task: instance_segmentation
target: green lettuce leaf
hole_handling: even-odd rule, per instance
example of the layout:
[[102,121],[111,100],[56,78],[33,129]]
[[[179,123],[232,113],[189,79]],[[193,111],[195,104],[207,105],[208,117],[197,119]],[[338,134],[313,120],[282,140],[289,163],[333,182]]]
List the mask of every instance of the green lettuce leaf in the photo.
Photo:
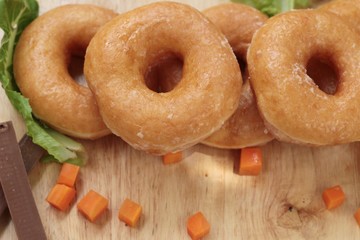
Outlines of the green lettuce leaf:
[[234,2],[246,4],[256,8],[262,12],[270,17],[280,13],[288,11],[297,8],[305,8],[310,6],[310,0],[232,0],[232,2]]
[[39,8],[38,4],[36,0],[0,0],[0,27],[4,32],[0,47],[0,81],[11,103],[23,117],[27,130],[27,134],[32,138],[33,142],[44,148],[48,153],[47,159],[51,158],[55,161],[60,162],[71,162],[79,165],[83,165],[87,158],[84,147],[80,144],[65,136],[53,130],[42,123],[33,116],[31,107],[28,100],[20,92],[14,79],[13,70],[13,56],[15,47],[21,34],[28,24],[29,24],[38,16]]

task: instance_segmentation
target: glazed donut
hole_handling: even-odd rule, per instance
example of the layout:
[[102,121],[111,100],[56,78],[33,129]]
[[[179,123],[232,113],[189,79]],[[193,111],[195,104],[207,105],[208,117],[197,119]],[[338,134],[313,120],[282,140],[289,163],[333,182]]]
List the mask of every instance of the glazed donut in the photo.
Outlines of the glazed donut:
[[203,12],[220,30],[226,37],[239,61],[245,63],[242,70],[244,83],[241,91],[239,105],[236,111],[225,123],[221,128],[209,137],[205,139],[202,143],[212,146],[222,148],[241,148],[264,144],[274,139],[265,127],[262,119],[259,114],[254,96],[250,86],[246,63],[246,55],[254,33],[266,22],[267,16],[255,9],[246,5],[233,3],[228,3],[212,7],[203,11]]
[[[244,62],[244,66],[240,66],[243,73],[242,77],[244,81],[241,91],[239,105],[235,112],[224,124],[219,130],[215,132],[209,137],[202,141],[204,144],[220,148],[240,148],[264,144],[274,139],[265,128],[263,121],[258,112],[256,104],[248,78],[246,63],[246,54],[254,32],[262,26],[268,18],[259,11],[246,5],[233,3],[228,3],[215,6],[205,10],[203,12],[218,28],[227,38],[235,54],[241,63]],[[174,88],[180,82],[182,75],[181,71],[183,66],[182,61],[174,56],[170,57],[158,61],[158,65],[151,67],[149,73],[145,78],[152,89],[167,92]]]
[[322,5],[317,9],[322,10],[323,10],[331,12],[341,17],[343,21],[345,21],[348,25],[352,26],[360,35],[360,0],[335,0],[329,2]]
[[111,133],[102,120],[94,97],[89,88],[80,85],[72,78],[68,70],[72,55],[84,55],[86,47],[99,28],[111,19],[117,15],[112,11],[92,5],[65,5],[49,11],[36,19],[22,33],[15,51],[14,60],[14,73],[16,82],[24,96],[28,98],[35,116],[58,131],[73,137],[88,139],[95,139]]
[[[278,15],[270,19],[254,36],[248,54],[250,81],[256,96],[259,110],[265,120],[266,126],[278,140],[315,145],[328,145],[346,143],[359,140],[360,136],[360,83],[357,78],[360,74],[360,54],[353,54],[360,51],[360,44],[358,35],[336,16],[325,11],[311,10],[299,10]],[[334,67],[338,77],[338,86],[336,92],[332,95],[321,91],[311,78],[307,74],[306,66],[309,60],[314,57],[321,59],[329,59]]]
[[[85,56],[84,72],[90,86],[97,100],[101,114],[106,124],[114,134],[119,136],[135,148],[157,155],[181,150],[197,143],[217,130],[236,110],[239,100],[242,79],[236,59],[226,39],[208,19],[195,9],[183,4],[171,2],[157,2],[136,9],[116,17],[102,28],[91,41]],[[158,93],[149,89],[146,85],[144,78],[148,68],[168,54],[178,56],[184,63],[182,79],[172,91],[164,93]]]

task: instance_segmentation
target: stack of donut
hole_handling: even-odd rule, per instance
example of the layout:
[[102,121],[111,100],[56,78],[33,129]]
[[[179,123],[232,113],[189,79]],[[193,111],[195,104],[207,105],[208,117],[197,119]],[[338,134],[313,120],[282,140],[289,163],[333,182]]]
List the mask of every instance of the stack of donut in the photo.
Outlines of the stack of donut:
[[[35,116],[52,127],[70,136],[86,139],[96,139],[112,133],[118,136],[135,148],[157,155],[178,151],[199,143],[221,148],[241,148],[264,144],[275,138],[282,141],[313,145],[324,145],[345,143],[360,140],[360,57],[360,31],[357,17],[360,10],[360,1],[337,0],[313,10],[299,10],[281,14],[269,19],[257,10],[245,5],[232,3],[219,5],[201,12],[187,5],[173,2],[157,2],[120,14],[92,5],[66,5],[52,10],[40,16],[27,27],[21,36],[14,55],[14,75],[22,94],[28,98]],[[77,84],[68,72],[72,55],[85,56],[84,73],[88,87]],[[348,16],[355,16],[352,20],[348,21]]]

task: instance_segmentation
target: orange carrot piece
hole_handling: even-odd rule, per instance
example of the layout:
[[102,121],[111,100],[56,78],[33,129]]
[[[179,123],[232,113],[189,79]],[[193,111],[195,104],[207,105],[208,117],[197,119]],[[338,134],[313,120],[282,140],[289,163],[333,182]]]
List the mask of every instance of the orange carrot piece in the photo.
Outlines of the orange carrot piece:
[[95,222],[101,214],[105,212],[108,206],[108,200],[104,197],[98,193],[92,190],[90,190],[80,201],[77,205],[78,210],[88,219],[92,222]]
[[142,211],[142,207],[138,204],[134,202],[129,199],[125,199],[120,208],[118,215],[119,220],[120,220],[124,222],[128,225],[132,227],[135,227],[141,215]]
[[327,209],[333,209],[339,206],[343,203],[345,199],[345,195],[342,189],[339,185],[332,187],[324,190],[322,196]]
[[248,175],[255,176],[260,174],[262,167],[262,152],[261,148],[257,147],[250,147],[248,148],[243,148],[241,151],[239,169],[239,174],[242,175]]
[[360,226],[360,208],[358,208],[354,215],[355,218],[359,226]]
[[74,187],[80,168],[79,166],[72,164],[68,163],[64,163],[62,166],[59,176],[57,180],[57,183],[62,184],[64,184],[70,187]]
[[173,153],[168,153],[164,155],[163,156],[163,163],[166,164],[170,164],[179,162],[183,159],[183,155],[181,151]]
[[67,210],[74,198],[76,194],[76,190],[75,189],[62,184],[56,184],[52,189],[46,199],[51,205],[60,210],[63,211]]
[[187,231],[192,240],[197,240],[203,237],[209,233],[210,231],[210,225],[207,220],[201,212],[197,212],[197,213],[193,215],[188,219],[187,226]]

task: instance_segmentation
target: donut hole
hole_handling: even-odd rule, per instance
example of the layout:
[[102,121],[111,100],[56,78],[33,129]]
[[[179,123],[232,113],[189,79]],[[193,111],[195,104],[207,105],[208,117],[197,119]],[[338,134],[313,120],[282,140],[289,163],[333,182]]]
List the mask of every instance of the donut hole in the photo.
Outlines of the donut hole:
[[310,59],[307,64],[306,71],[307,69],[307,74],[314,82],[319,88],[321,90],[327,94],[332,95],[336,93],[338,88],[339,80],[338,72],[335,65],[329,58],[323,57],[318,57],[317,56],[310,58]]
[[88,86],[83,72],[84,66],[84,55],[72,55],[68,67],[68,71],[70,75],[75,81],[78,84],[82,86],[87,87]]
[[235,51],[235,55],[241,72],[243,83],[246,83],[248,80],[249,75],[248,72],[247,63],[246,58],[241,54],[237,54]]
[[164,93],[172,91],[178,84],[182,80],[183,63],[184,65],[183,59],[178,56],[174,54],[168,54],[159,58],[155,63],[148,67],[147,71],[145,74],[145,83],[148,88],[153,91],[159,93]]

